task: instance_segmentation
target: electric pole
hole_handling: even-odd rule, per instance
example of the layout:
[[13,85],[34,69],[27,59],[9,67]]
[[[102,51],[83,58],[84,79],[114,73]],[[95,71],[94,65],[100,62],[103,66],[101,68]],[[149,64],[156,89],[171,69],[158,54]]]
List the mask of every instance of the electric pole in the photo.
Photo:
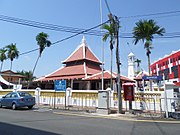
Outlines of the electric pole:
[[111,25],[112,23],[114,36],[116,43],[116,58],[117,74],[117,83],[118,99],[118,113],[122,113],[122,99],[121,90],[120,75],[120,67],[121,63],[120,62],[119,47],[119,26],[120,28],[119,24],[119,20],[117,16],[113,16],[111,13],[108,15],[110,22]]

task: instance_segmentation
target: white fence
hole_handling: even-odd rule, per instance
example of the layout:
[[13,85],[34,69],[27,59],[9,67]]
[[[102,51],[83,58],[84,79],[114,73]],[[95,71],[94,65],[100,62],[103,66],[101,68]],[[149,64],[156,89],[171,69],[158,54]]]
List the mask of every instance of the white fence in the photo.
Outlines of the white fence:
[[[68,107],[87,108],[98,108],[98,91],[96,90],[71,90],[64,92],[57,92],[53,90],[40,90],[39,88],[39,91],[35,90],[28,90],[24,89],[19,91],[26,91],[36,97],[37,106],[38,105],[45,105],[51,107],[59,108],[60,107]],[[150,111],[155,111],[155,112],[163,110],[161,108],[163,105],[161,101],[161,96],[162,92],[158,91],[159,92],[135,92],[135,101],[132,101],[132,109],[142,109]],[[115,109],[119,108],[118,107],[118,97],[116,92],[111,91],[109,95],[109,107]],[[124,111],[129,109],[129,103],[128,101],[124,101],[123,94],[122,92],[122,103]],[[0,92],[0,96],[4,95],[13,90],[1,90]]]

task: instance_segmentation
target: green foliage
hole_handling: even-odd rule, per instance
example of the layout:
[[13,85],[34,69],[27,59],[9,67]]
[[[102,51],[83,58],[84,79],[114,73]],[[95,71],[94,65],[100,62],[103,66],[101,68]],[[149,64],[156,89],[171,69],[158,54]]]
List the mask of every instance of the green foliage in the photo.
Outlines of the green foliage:
[[1,50],[0,48],[0,55],[1,67],[0,72],[2,69],[2,68],[4,60],[6,60],[7,59],[6,52],[7,51],[6,48],[2,48]]
[[[134,44],[136,45],[141,39],[143,42],[147,42],[146,41],[150,43],[150,41],[151,43],[153,39],[155,34],[162,36],[163,36],[163,33],[165,33],[165,29],[164,28],[160,28],[160,26],[158,26],[154,20],[150,19],[151,20],[141,20],[138,22],[136,22],[136,26],[134,27],[133,32]],[[144,46],[147,47],[149,46]]]
[[158,26],[154,20],[150,19],[151,20],[140,20],[140,21],[136,23],[136,25],[133,29],[133,34],[134,42],[135,46],[139,41],[142,41],[144,43],[144,47],[146,50],[146,54],[148,58],[148,65],[149,75],[150,73],[150,58],[151,50],[153,49],[152,45],[152,41],[154,37],[154,35],[164,36],[162,35],[165,33],[165,29],[160,27],[161,26]]
[[2,62],[7,59],[6,52],[7,51],[6,48],[2,48],[1,50],[0,48],[0,61]]
[[15,59],[13,58],[18,58],[19,56],[19,52],[16,46],[16,44],[11,43],[11,44],[6,46],[5,48],[7,49],[7,57],[12,61]]
[[102,30],[103,29],[107,31],[108,32],[104,34],[103,37],[103,41],[106,41],[108,37],[109,39],[110,37],[110,50],[114,49],[113,48],[113,46],[115,42],[115,32],[114,25],[115,24],[111,23],[108,25],[109,24],[105,24],[102,26]]
[[42,32],[40,33],[36,36],[37,45],[39,46],[39,55],[41,56],[42,53],[46,47],[50,47],[51,43],[48,39],[49,36],[47,36],[49,35],[43,32]]
[[17,71],[17,73],[24,76],[25,78],[22,80],[29,82],[27,81],[31,81],[35,79],[37,77],[33,76],[33,75],[32,71],[27,71],[21,70],[23,71]]

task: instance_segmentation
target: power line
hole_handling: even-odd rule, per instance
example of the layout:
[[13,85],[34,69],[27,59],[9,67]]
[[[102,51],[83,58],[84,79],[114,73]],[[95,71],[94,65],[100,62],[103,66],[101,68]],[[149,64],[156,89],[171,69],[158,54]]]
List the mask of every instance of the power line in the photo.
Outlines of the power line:
[[[78,33],[82,31],[86,31],[82,34],[84,34],[98,36],[102,36],[107,32],[103,31],[93,30],[87,31],[85,29],[69,27],[65,26],[61,26],[47,23],[43,23],[35,21],[28,20],[17,18],[1,15],[0,16],[0,20],[3,21],[7,22],[14,23],[22,25],[34,27],[38,28],[51,30],[58,31],[73,33]],[[161,37],[154,37],[157,38],[178,38],[180,36],[180,32],[174,32],[172,33],[165,33],[165,36]],[[119,33],[121,34],[120,38],[132,38],[132,33]],[[176,12],[178,12],[177,10]],[[163,14],[162,12],[161,14]]]
[[110,15],[111,13],[107,0],[105,0],[105,3],[109,13]]
[[[3,21],[7,22],[14,23],[22,25],[34,27],[38,28],[51,30],[58,31],[67,32],[74,33],[78,33],[80,31],[86,30],[84,29],[76,28],[64,26],[61,26],[47,23],[43,23],[35,21],[28,20],[17,18],[7,16],[1,15],[0,16],[0,20]],[[84,34],[92,35],[101,36],[102,36],[100,32],[101,31],[94,30],[90,30],[92,31],[85,32]]]
[[173,11],[165,12],[161,12],[149,14],[145,14],[137,15],[129,16],[119,17],[119,19],[122,18],[133,18],[146,17],[150,16],[163,15],[174,14],[178,13],[179,15],[180,13],[179,9],[178,11]]
[[[90,28],[82,31],[78,33],[72,35],[63,39],[57,41],[51,44],[51,46],[64,41],[72,38],[76,36],[84,33],[90,31],[103,25],[107,23],[108,22],[110,21],[108,20],[106,21],[105,22]],[[38,50],[39,48],[35,49],[19,54],[22,55],[27,54]]]
[[[92,30],[99,27],[104,24],[108,22],[108,21],[105,22],[89,29],[84,29],[69,27],[65,26],[61,26],[47,23],[43,23],[35,21],[33,21],[17,18],[1,15],[0,16],[0,20],[3,21],[28,26],[39,28],[51,30],[58,31],[68,32],[73,33],[77,33],[75,34],[70,36],[63,39],[57,41],[51,44],[53,45],[63,41],[67,40],[80,34],[86,34],[90,35],[101,36],[105,34],[105,32],[96,30]],[[165,36],[159,37],[161,36],[156,36],[153,38],[180,38],[180,32],[173,32],[171,33],[165,33]],[[150,14],[143,15],[129,16],[130,17],[150,16],[152,15],[169,14],[176,13],[180,13],[180,11],[174,11],[170,12],[166,12]],[[121,36],[118,37],[122,38],[133,38],[132,33],[121,33]],[[40,48],[37,48],[20,54],[21,55],[27,54],[38,50]],[[127,16],[126,18],[128,18]]]

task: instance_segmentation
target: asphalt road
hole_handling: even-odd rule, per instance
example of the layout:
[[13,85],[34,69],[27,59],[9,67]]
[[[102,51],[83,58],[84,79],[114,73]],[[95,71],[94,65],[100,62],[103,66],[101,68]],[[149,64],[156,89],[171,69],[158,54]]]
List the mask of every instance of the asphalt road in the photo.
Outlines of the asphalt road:
[[0,135],[180,135],[180,124],[161,123],[151,122],[143,122],[129,121],[100,118],[69,115],[59,115],[52,112],[45,111],[37,112],[33,110],[22,109],[20,110],[15,110],[15,111],[10,109],[0,108]]

